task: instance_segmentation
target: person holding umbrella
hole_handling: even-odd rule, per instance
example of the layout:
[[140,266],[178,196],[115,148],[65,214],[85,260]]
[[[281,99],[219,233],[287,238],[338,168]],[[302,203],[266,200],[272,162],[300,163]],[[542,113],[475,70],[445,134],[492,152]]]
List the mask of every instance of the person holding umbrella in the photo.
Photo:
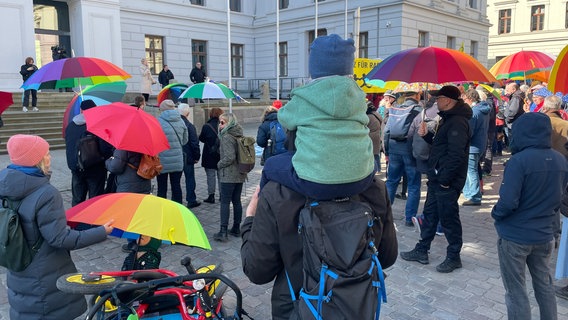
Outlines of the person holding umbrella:
[[48,142],[39,136],[18,134],[10,137],[6,145],[11,164],[0,172],[0,195],[14,200],[21,201],[19,209],[20,222],[29,244],[41,242],[39,250],[30,263],[23,271],[18,272],[7,270],[7,292],[11,319],[74,319],[87,310],[87,304],[83,295],[66,293],[57,289],[56,282],[61,275],[78,272],[69,251],[83,248],[105,240],[113,229],[112,220],[101,226],[82,231],[68,229],[62,195],[50,182],[51,159]]
[[[34,59],[31,57],[27,57],[25,60],[25,64],[21,66],[20,73],[24,82],[35,72],[39,69],[37,67],[34,63]],[[24,91],[23,102],[23,106],[22,108],[23,112],[28,112],[29,102],[29,98],[31,94],[32,99],[32,103],[33,111],[38,112],[39,110],[37,107],[37,90],[33,89],[27,89]]]

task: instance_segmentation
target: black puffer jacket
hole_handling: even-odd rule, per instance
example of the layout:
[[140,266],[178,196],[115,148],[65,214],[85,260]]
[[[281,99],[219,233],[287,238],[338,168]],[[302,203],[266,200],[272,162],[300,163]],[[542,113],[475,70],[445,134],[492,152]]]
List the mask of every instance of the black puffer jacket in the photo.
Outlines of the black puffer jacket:
[[199,141],[203,142],[204,144],[202,155],[202,167],[208,169],[213,169],[217,170],[217,164],[220,160],[220,155],[218,137],[218,132],[219,118],[211,118],[207,123],[203,125],[201,132],[199,136]]
[[436,134],[432,139],[432,132],[423,138],[427,141],[432,141],[432,147],[428,163],[428,177],[429,181],[438,183],[442,185],[449,186],[457,190],[462,190],[466,179],[469,153],[470,138],[469,121],[473,114],[471,108],[460,99],[456,105],[450,110],[438,112],[441,117],[440,125]]
[[[302,265],[302,241],[297,231],[300,211],[305,204],[306,200],[305,196],[271,180],[262,188],[255,217],[247,217],[244,221],[242,227],[242,239],[241,254],[243,271],[252,282],[258,284],[264,284],[275,280],[272,292],[272,313],[273,319],[288,319],[293,309],[286,273],[287,272],[293,287],[296,291],[301,288],[303,280]],[[358,196],[361,201],[367,202],[382,221],[382,229],[377,223],[374,229],[380,262],[383,268],[387,268],[395,263],[398,252],[398,247],[391,209],[384,182],[376,179]]]

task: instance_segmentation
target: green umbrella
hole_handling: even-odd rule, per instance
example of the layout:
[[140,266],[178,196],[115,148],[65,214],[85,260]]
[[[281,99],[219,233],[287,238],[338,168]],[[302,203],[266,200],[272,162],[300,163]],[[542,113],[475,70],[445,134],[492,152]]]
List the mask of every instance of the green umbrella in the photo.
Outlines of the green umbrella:
[[179,97],[179,99],[186,98],[211,99],[231,99],[236,97],[235,93],[231,89],[221,83],[207,82],[202,83],[198,83],[191,86],[182,93]]

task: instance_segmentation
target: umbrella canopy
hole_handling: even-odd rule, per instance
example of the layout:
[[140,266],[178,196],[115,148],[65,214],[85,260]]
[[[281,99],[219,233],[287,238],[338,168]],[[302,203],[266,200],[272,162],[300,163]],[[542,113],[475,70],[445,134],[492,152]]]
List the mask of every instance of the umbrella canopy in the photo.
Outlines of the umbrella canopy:
[[153,116],[138,108],[120,102],[116,102],[111,104],[100,106],[83,111],[88,131],[98,136],[118,149],[142,153],[148,155],[155,156],[159,153],[170,148],[167,138],[157,119]]
[[92,100],[97,105],[104,105],[121,101],[125,93],[127,85],[124,81],[114,82],[102,83],[97,85],[89,86],[74,96],[68,105],[64,113],[63,122],[63,137],[65,137],[65,131],[68,124],[72,121],[74,117],[80,113],[80,106],[83,100]]
[[177,103],[181,94],[188,88],[188,84],[178,83],[173,83],[166,86],[158,93],[157,98],[157,103],[158,105],[162,102],[167,99],[171,99],[175,103]]
[[11,92],[8,92],[0,91],[0,114],[2,114],[6,109],[12,105],[13,105],[13,96]]
[[490,72],[498,79],[513,79],[520,80],[529,78],[544,81],[548,80],[546,73],[540,73],[551,69],[554,63],[554,59],[544,53],[536,51],[521,51],[503,58],[490,68]]
[[502,102],[502,98],[501,95],[498,90],[486,84],[478,84],[481,86],[501,102]]
[[400,82],[394,90],[395,93],[406,92],[416,92],[418,93],[423,91],[427,89],[428,91],[432,91],[441,89],[442,85],[438,84],[428,83],[412,83]]
[[170,241],[174,244],[179,243],[211,250],[211,246],[199,221],[196,217],[187,207],[170,200],[152,195],[131,193],[111,193],[92,198],[71,208],[66,212],[67,220],[73,222],[78,222],[96,225],[102,225],[112,219],[115,230],[111,235],[120,236],[125,232],[150,236],[157,239]]
[[367,76],[366,80],[379,79],[383,81],[403,81],[408,83],[423,82],[440,84],[450,82],[478,81],[481,82],[494,82],[497,80],[478,61],[469,55],[457,50],[435,47],[422,47],[403,50],[388,57],[371,70]]
[[198,83],[191,86],[181,94],[180,98],[188,98],[211,99],[231,99],[236,97],[234,92],[229,88],[223,84],[219,83],[209,82],[205,82],[201,83]]
[[568,45],[563,48],[563,49],[558,56],[551,70],[548,86],[549,90],[553,92],[561,92],[568,95]]
[[121,81],[125,80],[131,77],[127,72],[112,63],[102,59],[87,57],[75,57],[53,61],[43,66],[25,81],[21,88],[26,89],[49,89],[78,87],[108,82]]

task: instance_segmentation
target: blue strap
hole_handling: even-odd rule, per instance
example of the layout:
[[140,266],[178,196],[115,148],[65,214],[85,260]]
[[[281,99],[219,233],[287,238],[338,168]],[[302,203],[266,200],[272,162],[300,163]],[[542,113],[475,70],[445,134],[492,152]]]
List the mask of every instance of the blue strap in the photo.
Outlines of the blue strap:
[[291,298],[293,302],[296,301],[296,296],[290,280],[289,276],[286,269],[285,272],[289,288],[290,292]]
[[321,315],[322,306],[323,302],[324,291],[325,283],[325,276],[328,270],[328,266],[326,264],[322,264],[322,270],[321,268],[319,283],[320,281],[318,296],[318,301],[317,308],[318,316]]

